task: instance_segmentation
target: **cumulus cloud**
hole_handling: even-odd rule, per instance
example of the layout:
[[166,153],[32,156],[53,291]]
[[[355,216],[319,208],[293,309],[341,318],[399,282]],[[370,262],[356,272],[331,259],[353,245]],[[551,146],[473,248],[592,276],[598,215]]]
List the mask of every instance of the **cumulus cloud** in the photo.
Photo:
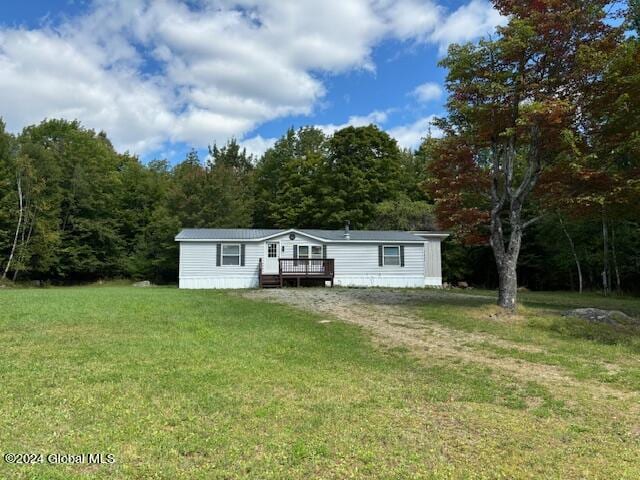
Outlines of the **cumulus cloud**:
[[446,18],[440,23],[431,35],[430,39],[439,45],[441,54],[446,52],[448,46],[453,43],[459,43],[471,41],[482,36],[492,32],[496,26],[505,24],[507,19],[501,15],[484,0],[471,0],[470,3],[462,6]]
[[440,99],[443,93],[443,89],[439,84],[431,82],[427,82],[416,87],[412,92],[412,95],[419,101],[425,103],[436,100]]
[[443,134],[440,130],[432,125],[435,115],[430,115],[430,116],[419,119],[412,123],[404,125],[401,125],[388,129],[388,133],[397,140],[399,145],[404,148],[413,149],[417,148],[419,146],[423,139],[429,136],[434,137],[439,137]]
[[347,121],[341,124],[332,124],[316,125],[316,127],[323,131],[327,135],[331,135],[336,131],[350,126],[357,127],[367,126],[371,124],[380,125],[384,124],[388,118],[388,112],[376,110],[366,115],[356,116],[350,116]]
[[[170,142],[203,146],[212,142],[224,143],[231,135],[241,139],[267,121],[291,115],[310,115],[327,92],[322,78],[355,69],[374,69],[371,52],[385,38],[434,43],[445,49],[449,42],[471,39],[490,31],[501,19],[486,0],[473,0],[452,13],[430,0],[300,0],[293,2],[254,0],[95,0],[87,13],[38,29],[0,27],[0,113],[13,131],[47,117],[77,118],[89,127],[106,130],[118,148],[144,154]],[[378,118],[351,117],[350,124],[382,123],[384,112],[377,112]],[[262,137],[244,140],[258,152],[266,143]],[[327,129],[341,127],[328,124]]]
[[260,135],[256,135],[256,136],[246,139],[240,142],[241,146],[246,149],[247,152],[257,158],[261,157],[263,153],[274,145],[278,138],[264,138]]
[[436,116],[432,115],[420,118],[408,124],[401,124],[390,127],[385,127],[389,120],[389,112],[376,110],[367,115],[359,116],[352,116],[348,118],[347,122],[337,125],[333,124],[317,125],[316,127],[322,130],[325,134],[330,135],[340,129],[350,126],[358,127],[373,124],[384,130],[397,141],[400,147],[410,149],[414,149],[418,147],[424,138],[429,136],[434,137],[439,137],[443,134],[438,128],[433,126],[432,123]]

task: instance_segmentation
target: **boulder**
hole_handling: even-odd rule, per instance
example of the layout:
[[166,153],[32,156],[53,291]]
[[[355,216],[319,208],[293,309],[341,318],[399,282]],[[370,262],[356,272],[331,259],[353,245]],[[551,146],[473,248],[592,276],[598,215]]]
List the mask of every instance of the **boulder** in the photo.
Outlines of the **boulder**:
[[152,283],[150,281],[144,280],[146,281],[141,281],[133,283],[133,287],[144,288],[153,286],[152,285]]
[[465,281],[459,281],[458,283],[457,281],[457,286],[460,288],[469,288],[469,284]]
[[563,313],[564,316],[569,316],[581,318],[594,323],[599,323],[611,325],[633,325],[640,326],[640,322],[639,320],[629,316],[623,312],[616,310],[605,310],[594,308],[577,308],[579,309],[570,310]]

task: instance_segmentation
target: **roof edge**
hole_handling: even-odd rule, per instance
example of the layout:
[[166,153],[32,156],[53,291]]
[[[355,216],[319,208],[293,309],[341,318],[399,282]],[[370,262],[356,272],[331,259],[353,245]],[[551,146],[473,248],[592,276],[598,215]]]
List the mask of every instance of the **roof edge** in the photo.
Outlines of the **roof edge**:
[[445,239],[451,235],[449,232],[443,231],[411,231],[408,233],[411,233],[417,236],[425,238],[438,238]]
[[[260,237],[252,238],[217,238],[213,236],[209,238],[179,238],[183,231],[188,229],[182,229],[180,233],[174,237],[174,241],[179,242],[211,242],[215,241],[224,242],[239,242],[246,243],[266,241],[275,237],[292,233],[300,235],[325,243],[379,243],[383,242],[410,243],[421,243],[427,238],[437,238],[444,239],[451,235],[447,232],[431,231],[412,231],[390,230],[390,232],[402,232],[414,235],[418,238],[414,240],[393,240],[377,239],[373,240],[343,239],[339,239],[331,238],[309,233],[305,231],[294,228],[280,230],[274,233]],[[316,231],[321,229],[312,229]],[[368,230],[359,230],[363,232]]]

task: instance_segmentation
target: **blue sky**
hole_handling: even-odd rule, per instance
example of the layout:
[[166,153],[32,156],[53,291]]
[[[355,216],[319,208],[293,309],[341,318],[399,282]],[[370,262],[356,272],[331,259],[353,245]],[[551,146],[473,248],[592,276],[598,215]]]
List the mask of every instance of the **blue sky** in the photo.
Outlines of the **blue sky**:
[[330,133],[341,126],[375,123],[395,137],[402,147],[415,148],[428,131],[431,118],[442,113],[446,95],[442,88],[445,72],[436,64],[450,43],[478,40],[504,21],[486,0],[439,1],[433,0],[300,0],[290,2],[278,0],[50,0],[0,3],[0,114],[13,132],[47,117],[78,119],[88,127],[105,130],[120,151],[128,150],[147,160],[159,157],[179,162],[191,147],[203,152],[211,142],[223,143],[233,136],[258,155],[290,126],[315,125]]

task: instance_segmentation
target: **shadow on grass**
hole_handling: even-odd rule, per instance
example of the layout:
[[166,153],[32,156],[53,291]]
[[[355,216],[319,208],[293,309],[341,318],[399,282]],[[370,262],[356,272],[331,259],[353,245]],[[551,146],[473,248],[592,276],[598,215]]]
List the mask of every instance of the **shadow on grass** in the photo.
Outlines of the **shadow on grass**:
[[419,307],[426,318],[460,330],[490,333],[500,337],[525,343],[540,334],[548,335],[558,340],[579,340],[612,346],[625,346],[635,353],[640,351],[640,323],[614,325],[595,323],[576,317],[562,316],[563,311],[588,306],[606,309],[620,310],[632,315],[637,311],[640,300],[635,298],[619,299],[588,294],[583,297],[572,294],[564,294],[528,292],[523,295],[518,315],[512,318],[500,314],[500,310],[495,304],[495,296],[487,294],[471,295],[456,292],[438,294],[416,301],[413,305]]
[[551,332],[563,338],[571,338],[585,340],[606,345],[617,345],[629,347],[634,353],[640,353],[640,328],[631,326],[598,324],[577,318],[565,317],[555,317],[543,323],[532,320],[529,325],[534,328]]

